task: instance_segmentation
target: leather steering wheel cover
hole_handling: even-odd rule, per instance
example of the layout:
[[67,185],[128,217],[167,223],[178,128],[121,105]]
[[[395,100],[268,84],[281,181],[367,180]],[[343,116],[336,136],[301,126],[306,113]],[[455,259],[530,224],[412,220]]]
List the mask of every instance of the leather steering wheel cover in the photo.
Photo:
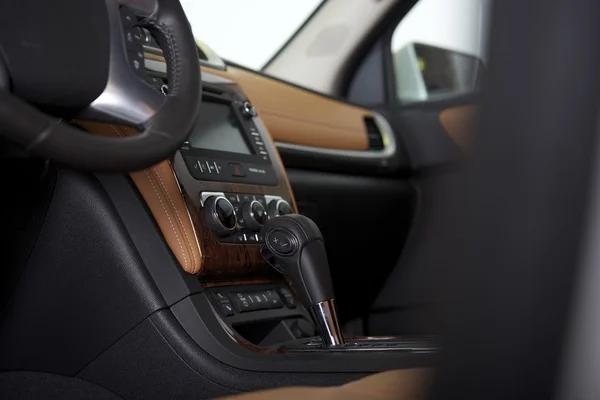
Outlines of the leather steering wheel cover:
[[155,12],[149,17],[141,21],[141,25],[150,29],[163,49],[166,56],[170,91],[159,111],[145,124],[145,130],[139,135],[126,138],[115,138],[94,136],[69,125],[60,123],[57,119],[43,113],[31,105],[6,91],[0,90],[0,119],[4,136],[22,145],[28,150],[55,161],[67,164],[79,169],[110,172],[139,170],[154,164],[171,156],[186,138],[196,119],[201,100],[201,89],[200,68],[195,40],[191,28],[179,1],[167,0],[158,0]]

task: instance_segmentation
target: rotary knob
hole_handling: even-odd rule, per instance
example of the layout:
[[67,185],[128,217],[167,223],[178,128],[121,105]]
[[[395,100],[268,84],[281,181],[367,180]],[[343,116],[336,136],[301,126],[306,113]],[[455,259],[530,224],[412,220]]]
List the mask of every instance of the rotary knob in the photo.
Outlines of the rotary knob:
[[261,229],[263,225],[267,222],[267,211],[263,205],[259,201],[253,200],[245,203],[242,210],[242,214],[244,222],[244,226],[249,229],[253,230],[257,230]]
[[206,199],[204,206],[204,213],[206,222],[215,235],[222,238],[230,235],[236,231],[236,226],[237,220],[234,208],[230,201],[223,196],[213,196]]
[[282,199],[274,200],[270,202],[268,206],[269,210],[269,214],[271,218],[277,217],[282,215],[295,214],[292,208],[288,202]]
[[250,102],[247,101],[242,104],[241,108],[241,112],[244,117],[248,119],[254,118],[257,114],[256,111]]

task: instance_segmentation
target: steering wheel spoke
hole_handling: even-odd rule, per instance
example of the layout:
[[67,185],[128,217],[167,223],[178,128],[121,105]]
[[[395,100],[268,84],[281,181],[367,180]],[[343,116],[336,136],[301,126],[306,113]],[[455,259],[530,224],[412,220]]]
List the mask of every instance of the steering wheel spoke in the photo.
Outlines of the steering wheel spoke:
[[108,80],[104,90],[79,117],[140,127],[154,116],[165,100],[164,96],[148,84],[144,63],[143,43],[144,39],[143,34],[138,24],[138,17],[147,18],[157,7],[156,1],[152,0],[127,1],[107,0],[110,32],[110,51]]

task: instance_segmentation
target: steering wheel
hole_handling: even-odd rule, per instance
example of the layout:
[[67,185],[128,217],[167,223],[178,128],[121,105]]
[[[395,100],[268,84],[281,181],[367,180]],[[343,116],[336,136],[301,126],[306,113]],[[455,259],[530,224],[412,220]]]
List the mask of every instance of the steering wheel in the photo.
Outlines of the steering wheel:
[[[5,71],[11,88],[0,88],[0,135],[40,156],[81,169],[99,171],[128,171],[142,169],[171,156],[186,138],[196,118],[201,100],[201,81],[197,49],[190,25],[178,0],[63,0],[59,2],[28,0],[20,0],[4,3],[0,24],[0,72]],[[167,97],[155,89],[144,79],[143,52],[139,27],[147,28],[158,42],[165,55],[170,88]],[[96,137],[60,120],[73,117],[132,126],[142,132],[138,135],[125,138]]]

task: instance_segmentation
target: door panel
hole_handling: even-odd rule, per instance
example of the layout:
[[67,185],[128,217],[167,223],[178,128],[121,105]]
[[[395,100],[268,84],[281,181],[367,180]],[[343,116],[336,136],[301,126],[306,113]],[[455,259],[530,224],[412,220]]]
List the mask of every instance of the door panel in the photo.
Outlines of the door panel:
[[438,260],[428,244],[433,240],[440,222],[437,216],[438,205],[446,201],[438,194],[448,186],[457,188],[460,183],[457,174],[473,139],[473,130],[477,113],[475,104],[476,96],[472,95],[450,100],[422,103],[407,107],[392,106],[378,108],[379,112],[387,116],[392,126],[406,146],[411,162],[413,177],[412,181],[418,194],[410,232],[402,253],[372,307],[367,324],[367,332],[372,335],[391,334],[434,334],[438,327],[435,309],[437,296],[444,287],[443,278],[437,276],[435,271],[439,271]]

